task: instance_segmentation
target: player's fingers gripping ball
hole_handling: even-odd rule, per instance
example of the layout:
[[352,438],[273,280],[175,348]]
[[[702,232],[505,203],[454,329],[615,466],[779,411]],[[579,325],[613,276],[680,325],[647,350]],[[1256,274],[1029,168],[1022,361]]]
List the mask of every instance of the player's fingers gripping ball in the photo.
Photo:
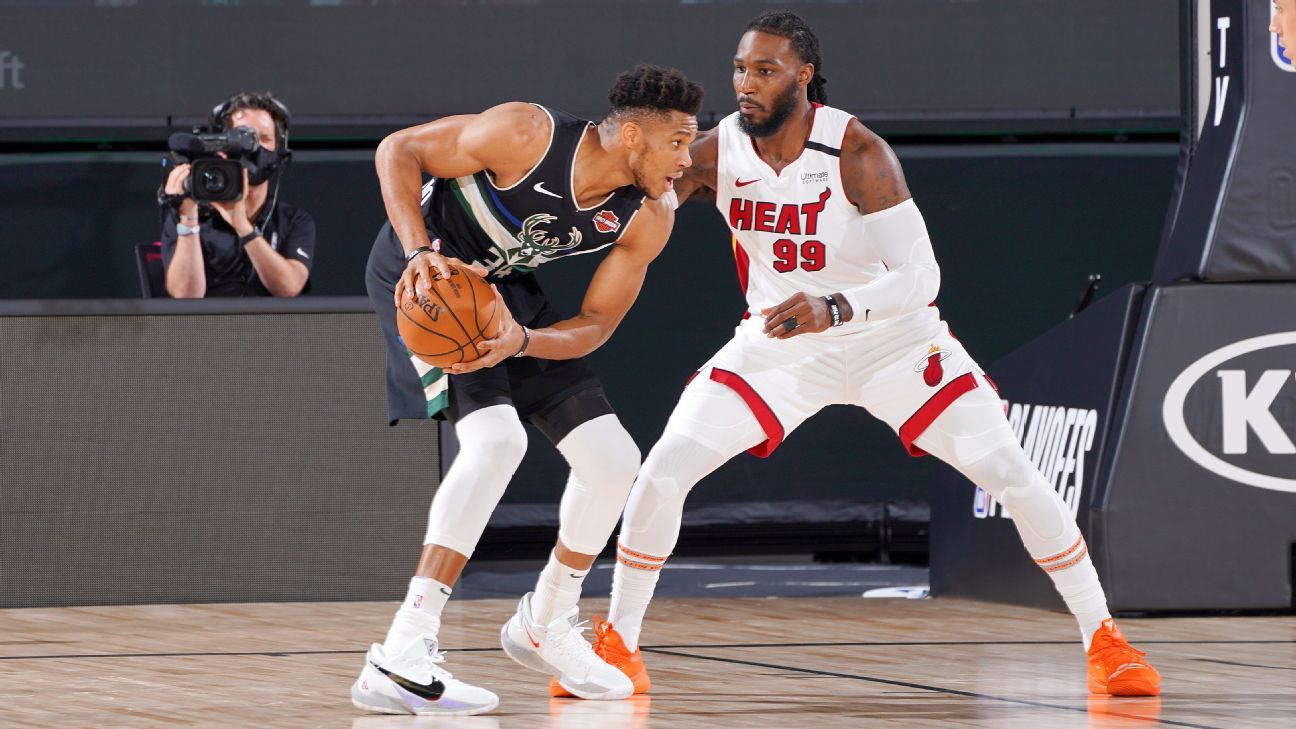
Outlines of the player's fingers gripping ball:
[[456,267],[451,269],[449,276],[421,280],[427,285],[414,296],[403,299],[398,306],[397,324],[400,335],[407,349],[426,363],[443,369],[453,364],[473,361],[485,354],[486,349],[475,346],[498,335],[504,304],[484,279],[468,270]]

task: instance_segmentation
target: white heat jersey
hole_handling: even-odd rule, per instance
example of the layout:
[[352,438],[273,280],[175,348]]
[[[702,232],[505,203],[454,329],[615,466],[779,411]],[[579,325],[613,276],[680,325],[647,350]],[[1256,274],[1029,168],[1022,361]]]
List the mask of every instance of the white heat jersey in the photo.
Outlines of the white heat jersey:
[[[739,128],[737,111],[719,124],[716,203],[734,235],[734,250],[751,317],[760,317],[761,309],[780,303],[798,292],[822,296],[867,284],[888,271],[864,236],[863,216],[847,198],[842,184],[840,158],[843,139],[852,115],[842,110],[815,104],[810,136],[801,155],[778,174],[758,155],[753,140]],[[856,319],[840,327],[831,328],[823,334],[838,335],[876,326]]]

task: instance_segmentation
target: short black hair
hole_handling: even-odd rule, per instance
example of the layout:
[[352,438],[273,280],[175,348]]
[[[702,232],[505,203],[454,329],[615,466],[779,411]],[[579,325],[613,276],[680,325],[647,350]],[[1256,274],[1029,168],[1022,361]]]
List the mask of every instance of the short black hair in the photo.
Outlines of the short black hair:
[[285,107],[273,97],[270,92],[258,92],[240,91],[225,101],[221,108],[219,123],[226,128],[230,128],[232,121],[232,117],[237,111],[250,109],[264,111],[270,114],[282,139],[291,124],[284,111]]
[[645,64],[640,64],[618,75],[608,94],[611,110],[608,116],[616,116],[628,113],[644,112],[666,115],[671,111],[677,111],[696,116],[700,109],[704,93],[702,85],[688,79],[683,73],[675,69]]
[[823,67],[817,36],[806,21],[796,13],[788,11],[766,11],[749,22],[743,32],[756,31],[787,38],[803,63],[808,63],[814,65],[814,74],[807,88],[808,101],[827,104],[827,96],[824,87],[828,80],[820,73]]

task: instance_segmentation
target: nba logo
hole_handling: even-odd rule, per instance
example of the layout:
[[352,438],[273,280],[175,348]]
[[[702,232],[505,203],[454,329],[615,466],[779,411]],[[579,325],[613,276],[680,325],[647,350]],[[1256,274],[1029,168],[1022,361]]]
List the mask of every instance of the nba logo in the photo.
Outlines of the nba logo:
[[[1278,35],[1271,32],[1270,48],[1271,52],[1271,56],[1276,66],[1282,70],[1288,72],[1296,72],[1296,65],[1294,65],[1291,57],[1285,49],[1279,44]],[[1271,5],[1271,25],[1277,9]]]
[[979,487],[976,487],[974,498],[974,517],[980,519],[987,518],[989,510],[989,503],[990,499],[989,494]]

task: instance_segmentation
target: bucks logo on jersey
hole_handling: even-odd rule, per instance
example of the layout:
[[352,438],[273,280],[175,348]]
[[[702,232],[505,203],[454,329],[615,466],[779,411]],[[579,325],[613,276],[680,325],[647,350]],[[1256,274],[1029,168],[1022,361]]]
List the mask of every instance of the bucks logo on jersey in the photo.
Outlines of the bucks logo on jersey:
[[558,236],[552,235],[543,227],[557,220],[556,216],[544,213],[537,213],[523,220],[522,230],[516,236],[521,247],[507,251],[507,265],[513,268],[529,270],[555,254],[579,246],[582,240],[582,234],[576,227],[572,227],[565,242]]
[[495,191],[481,172],[477,174],[444,181],[463,210],[489,241],[490,251],[479,254],[474,262],[493,272],[531,272],[539,265],[580,247],[584,239],[582,231],[573,225],[565,234],[550,227],[559,217],[549,213],[536,213],[520,220],[505,208]]

